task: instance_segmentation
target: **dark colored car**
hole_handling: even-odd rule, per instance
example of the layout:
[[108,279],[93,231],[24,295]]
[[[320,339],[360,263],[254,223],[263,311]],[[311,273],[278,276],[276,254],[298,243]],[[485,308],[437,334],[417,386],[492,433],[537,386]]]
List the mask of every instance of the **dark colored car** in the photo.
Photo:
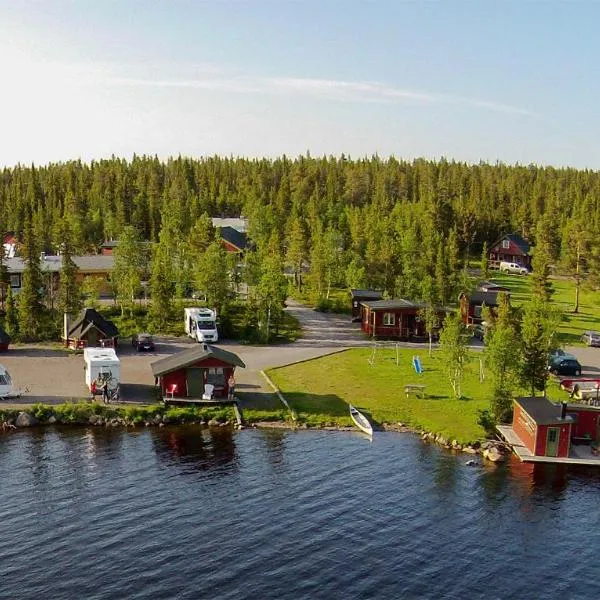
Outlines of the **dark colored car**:
[[581,365],[576,358],[564,357],[556,360],[548,367],[550,372],[556,375],[562,375],[577,376],[581,375],[582,369]]
[[153,338],[150,334],[146,333],[135,334],[132,338],[132,344],[134,348],[138,351],[155,351],[155,344]]

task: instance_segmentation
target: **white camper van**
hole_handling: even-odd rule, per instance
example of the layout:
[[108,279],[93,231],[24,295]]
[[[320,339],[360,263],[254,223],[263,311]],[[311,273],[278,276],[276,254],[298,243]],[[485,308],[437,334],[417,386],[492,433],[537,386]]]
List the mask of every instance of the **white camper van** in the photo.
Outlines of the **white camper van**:
[[84,348],[85,371],[85,380],[88,387],[92,393],[100,388],[105,380],[108,382],[108,389],[112,391],[118,388],[120,381],[120,362],[113,348]]
[[23,395],[23,390],[15,389],[10,375],[4,366],[0,364],[0,399],[4,399],[17,398]]
[[207,308],[184,308],[185,331],[188,336],[201,343],[206,342],[218,342],[218,334],[216,322],[217,315],[216,310]]

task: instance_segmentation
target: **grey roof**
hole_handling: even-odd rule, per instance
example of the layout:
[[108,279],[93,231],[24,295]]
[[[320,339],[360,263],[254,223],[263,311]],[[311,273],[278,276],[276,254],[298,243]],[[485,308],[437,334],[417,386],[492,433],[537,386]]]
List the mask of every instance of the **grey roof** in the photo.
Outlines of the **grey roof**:
[[498,306],[498,294],[502,292],[483,291],[477,290],[467,294],[470,305],[480,305],[484,304],[487,306]]
[[106,319],[94,309],[88,308],[83,311],[78,321],[69,328],[68,337],[80,339],[87,333],[92,326],[99,330],[108,338],[113,338],[118,336],[119,334],[117,327],[110,321]]
[[560,419],[562,409],[560,404],[554,404],[546,398],[540,397],[521,397],[514,400],[519,404],[530,417],[539,425],[564,423],[572,420],[570,417],[565,420]]
[[382,292],[368,289],[351,289],[350,292],[352,298],[368,300],[382,300],[383,296]]
[[152,371],[154,376],[160,376],[183,368],[208,358],[215,358],[228,364],[244,368],[245,364],[236,354],[208,344],[200,344],[188,350],[176,353],[152,363],[151,364]]
[[511,290],[507,287],[493,282],[483,280],[485,281],[480,281],[477,285],[477,291],[503,291],[508,292]]
[[213,228],[220,227],[222,228],[227,227],[231,227],[239,232],[246,232],[248,223],[247,219],[242,217],[238,218],[220,218],[216,217],[212,219]]
[[[81,272],[111,272],[114,266],[114,256],[93,254],[93,255],[74,256],[71,258]],[[43,272],[59,272],[62,267],[62,256],[53,256],[47,255],[40,260],[40,265]],[[5,259],[5,263],[9,273],[22,273],[25,269],[25,263],[22,257],[14,257]]]
[[245,232],[240,232],[232,227],[226,226],[220,228],[220,237],[227,242],[231,244],[240,250],[245,250],[248,244],[247,236]]

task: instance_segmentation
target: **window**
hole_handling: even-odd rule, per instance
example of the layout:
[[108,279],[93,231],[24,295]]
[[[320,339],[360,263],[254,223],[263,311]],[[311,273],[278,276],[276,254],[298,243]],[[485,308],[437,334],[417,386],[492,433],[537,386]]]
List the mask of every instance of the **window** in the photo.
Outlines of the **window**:
[[395,314],[393,313],[384,313],[383,318],[383,325],[386,326],[394,326],[395,324]]
[[9,376],[7,375],[9,374],[0,374],[0,385],[6,386],[7,385],[11,385],[11,381]]
[[206,382],[215,386],[225,386],[225,381],[224,372],[223,368],[217,367],[219,368],[209,368],[207,375],[207,380]]
[[557,434],[558,430],[555,428],[549,428],[548,431],[548,441],[549,443],[553,443],[557,441]]
[[502,241],[502,248],[505,249],[509,249],[510,247],[510,241],[507,239],[506,239]]
[[10,284],[11,288],[20,288],[21,286],[21,275],[19,274],[14,274],[10,275]]
[[482,314],[482,306],[480,305],[475,305],[473,309],[473,316],[476,318],[481,318]]

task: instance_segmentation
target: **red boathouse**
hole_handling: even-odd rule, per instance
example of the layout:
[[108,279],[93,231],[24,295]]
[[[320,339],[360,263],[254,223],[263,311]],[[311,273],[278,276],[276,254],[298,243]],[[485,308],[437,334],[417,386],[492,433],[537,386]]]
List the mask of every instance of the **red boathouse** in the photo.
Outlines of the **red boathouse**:
[[514,432],[532,454],[536,456],[563,457],[569,457],[572,429],[576,418],[568,412],[566,403],[555,404],[542,397],[524,397],[515,399],[513,405],[513,420],[512,427]]
[[[188,350],[176,353],[151,364],[152,371],[164,402],[181,402],[226,401],[229,392],[228,381],[237,366],[244,368],[244,363],[236,354],[208,344],[201,344]],[[206,386],[210,384],[213,388],[211,399],[205,397]]]

